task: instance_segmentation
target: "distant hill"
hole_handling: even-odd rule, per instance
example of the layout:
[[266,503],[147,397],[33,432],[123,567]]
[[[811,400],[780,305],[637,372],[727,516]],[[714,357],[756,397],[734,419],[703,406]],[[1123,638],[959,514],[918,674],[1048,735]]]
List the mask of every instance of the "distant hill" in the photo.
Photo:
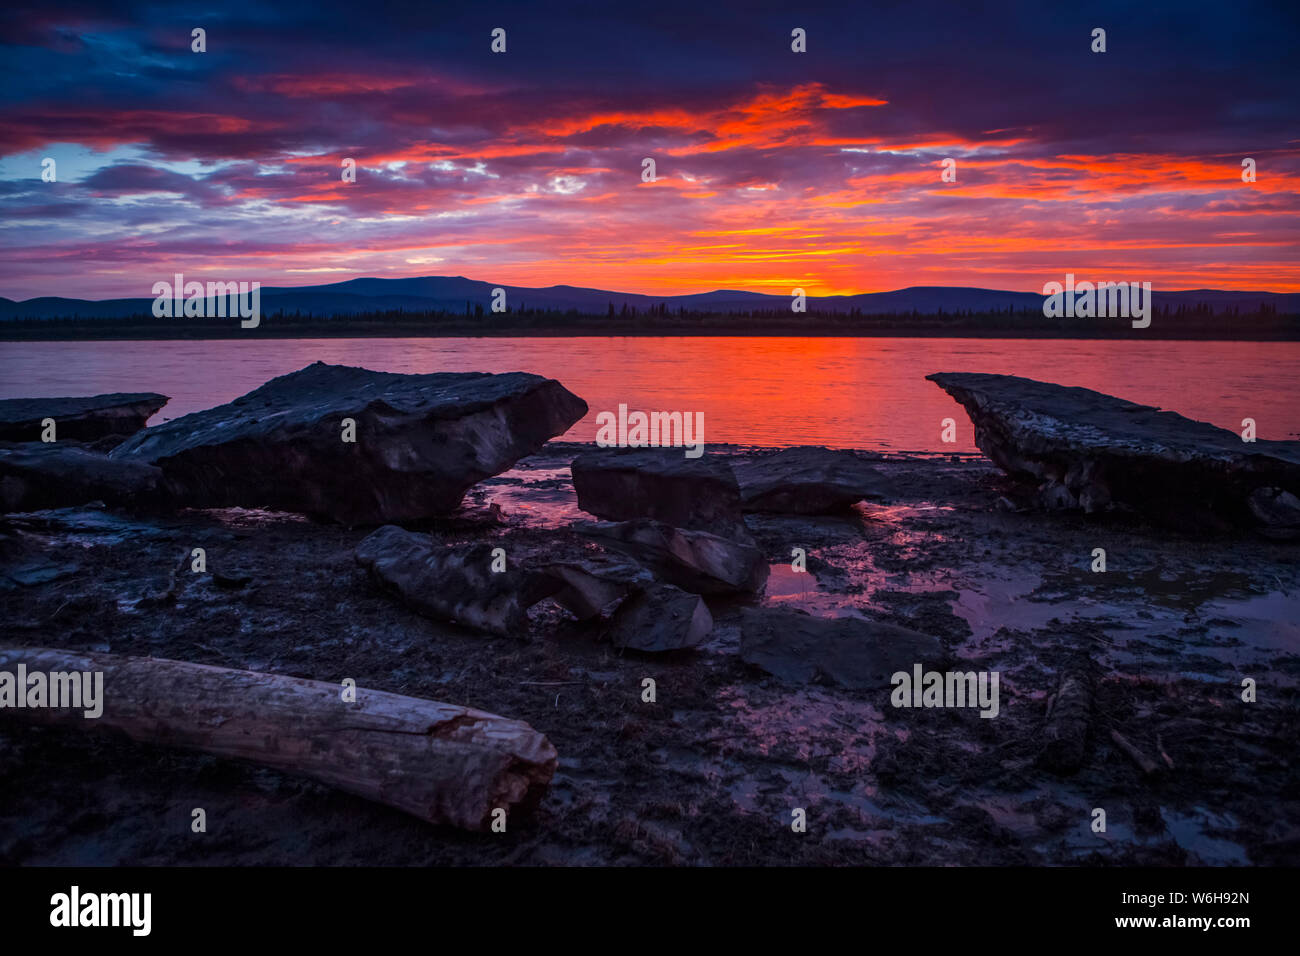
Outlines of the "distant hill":
[[[359,278],[330,284],[298,287],[262,287],[261,314],[297,312],[322,317],[396,312],[463,312],[478,306],[489,312],[495,283],[456,277],[431,276],[399,279]],[[668,311],[723,315],[767,311],[789,311],[791,296],[728,290],[673,296],[655,296],[562,285],[543,288],[504,286],[508,308],[600,315],[629,308],[643,314],[665,306]],[[873,315],[980,313],[1041,310],[1043,298],[1040,294],[961,287],[912,287],[893,291],[846,296],[808,297],[808,312]],[[0,297],[0,320],[68,318],[113,319],[151,315],[154,297],[97,300],[45,297],[16,301]],[[1300,293],[1283,293],[1207,290],[1154,291],[1154,307],[1167,310],[1208,306],[1210,312],[1258,312],[1262,307],[1282,315],[1300,314]]]

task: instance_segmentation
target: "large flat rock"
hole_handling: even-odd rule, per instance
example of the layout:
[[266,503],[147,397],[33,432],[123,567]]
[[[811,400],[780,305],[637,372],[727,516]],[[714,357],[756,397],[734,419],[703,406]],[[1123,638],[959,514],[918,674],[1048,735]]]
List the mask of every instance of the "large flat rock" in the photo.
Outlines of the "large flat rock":
[[645,449],[599,449],[578,455],[570,465],[579,508],[604,520],[618,521],[648,518],[677,527],[736,537],[745,537],[739,485],[729,463],[714,455],[695,459],[685,458],[681,448],[653,448]]
[[150,417],[168,402],[168,397],[154,393],[113,393],[84,397],[26,398],[0,400],[0,442],[42,442],[43,419],[54,418],[56,440],[93,441],[111,435],[131,435],[143,428]]
[[894,625],[851,617],[831,618],[814,617],[803,612],[769,608],[746,608],[741,611],[741,657],[745,662],[787,683],[821,683],[852,690],[882,690],[891,687],[891,676],[899,671],[912,672],[914,665],[939,666],[946,657],[938,638]]
[[162,472],[154,466],[140,462],[114,460],[105,455],[75,445],[58,443],[26,442],[0,445],[0,512],[25,512],[79,505],[95,501],[118,506],[155,505],[164,503],[165,496]]
[[733,466],[740,490],[744,511],[810,515],[830,514],[848,509],[855,503],[867,499],[880,500],[891,495],[885,476],[851,451],[805,446],[785,449],[774,453],[741,461]]
[[[229,404],[188,415],[139,433],[111,452],[115,460],[148,462],[160,467],[173,494],[182,503],[197,507],[266,507],[330,517],[349,524],[365,524],[430,517],[454,511],[471,485],[504,471],[567,429],[587,412],[587,404],[553,380],[522,372],[495,375],[483,373],[399,374],[318,363],[274,379]],[[355,442],[343,441],[343,420],[355,421]]]
[[1135,403],[1084,388],[1068,387],[1012,376],[977,373],[938,373],[927,376],[964,406],[974,425],[976,445],[996,464],[1010,474],[1039,481],[1041,500],[1049,506],[1099,511],[1116,503],[1183,526],[1253,526],[1285,537],[1292,528],[1300,532],[1300,514],[1291,504],[1300,490],[1300,442],[1244,441],[1240,434],[1164,410]]

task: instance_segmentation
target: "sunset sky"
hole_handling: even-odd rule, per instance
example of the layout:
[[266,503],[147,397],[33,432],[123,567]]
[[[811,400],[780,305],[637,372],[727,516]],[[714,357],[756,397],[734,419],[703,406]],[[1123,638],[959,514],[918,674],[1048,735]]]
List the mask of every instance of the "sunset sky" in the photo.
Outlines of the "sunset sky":
[[[148,296],[153,282],[183,271],[187,277],[303,286],[363,276],[458,275],[519,286],[566,284],[668,295],[721,288],[837,295],[931,284],[1037,291],[1068,271],[1106,279],[1151,281],[1157,289],[1213,288],[1300,291],[1300,72],[1297,4],[1046,4],[737,4],[261,2],[216,4],[60,3],[9,6],[0,29],[0,55],[7,66],[0,106],[0,296]],[[1106,28],[1107,53],[1090,52],[1092,28]],[[492,28],[506,29],[507,53],[490,52]],[[356,159],[357,183],[340,182],[342,158]],[[942,159],[957,160],[957,183],[940,182]],[[655,158],[659,181],[641,182],[642,158]],[[56,159],[58,182],[41,182],[42,158]],[[192,28],[206,29],[207,53],[191,52]],[[1242,158],[1256,159],[1258,182],[1242,183]],[[791,52],[793,28],[807,30],[807,53]]]

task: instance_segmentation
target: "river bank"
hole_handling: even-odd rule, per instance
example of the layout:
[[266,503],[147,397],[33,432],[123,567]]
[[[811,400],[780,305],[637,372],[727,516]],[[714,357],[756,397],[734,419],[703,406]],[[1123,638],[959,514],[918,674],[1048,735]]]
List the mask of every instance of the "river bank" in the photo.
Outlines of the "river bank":
[[[1135,517],[1041,512],[1008,477],[975,455],[859,455],[888,478],[890,495],[837,516],[745,515],[745,525],[771,566],[760,595],[707,598],[715,627],[702,647],[655,656],[611,647],[604,618],[582,624],[550,599],[533,607],[519,636],[491,637],[420,616],[377,587],[353,556],[366,533],[282,513],[220,508],[151,516],[83,508],[6,516],[2,607],[11,643],[147,655],[356,684],[508,714],[544,732],[560,753],[558,770],[538,811],[503,834],[464,835],[272,770],[95,735],[0,724],[0,860],[7,863],[276,864],[1295,864],[1300,857],[1300,780],[1294,767],[1295,691],[1300,679],[1300,577],[1293,546],[1244,534],[1207,538],[1147,526]],[[1000,673],[999,717],[982,720],[977,710],[893,708],[888,692],[784,682],[746,663],[739,652],[741,616],[753,607],[884,621],[935,636],[960,668]],[[474,486],[461,512],[419,525],[441,544],[494,542],[511,554],[565,547],[578,511],[568,464],[585,446],[555,441],[503,474]],[[1049,703],[1068,674],[1085,674],[1094,694],[1081,765],[1066,773],[1040,761]],[[205,547],[212,575],[179,575],[173,603],[153,603],[183,553]],[[1146,774],[1111,732],[1161,766]],[[192,808],[207,810],[208,833],[190,832]],[[1256,680],[1258,701],[1242,703],[1242,678]],[[792,549],[806,551],[806,574],[792,569]],[[807,832],[792,832],[793,810],[806,811]],[[1096,547],[1106,549],[1107,572],[1092,571]],[[1106,810],[1107,832],[1093,832],[1094,809]],[[738,462],[763,450],[729,447]],[[646,678],[655,681],[655,702],[643,700]]]

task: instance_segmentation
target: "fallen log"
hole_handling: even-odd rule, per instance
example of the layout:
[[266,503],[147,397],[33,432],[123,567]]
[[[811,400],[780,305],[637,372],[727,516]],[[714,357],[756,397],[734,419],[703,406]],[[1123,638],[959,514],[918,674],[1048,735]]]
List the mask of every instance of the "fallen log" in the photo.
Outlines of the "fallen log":
[[1080,666],[1065,671],[1058,690],[1052,699],[1043,732],[1044,745],[1039,757],[1040,762],[1056,773],[1067,774],[1076,771],[1083,763],[1092,707],[1092,688],[1087,667]]
[[88,719],[81,707],[2,707],[0,714],[43,724],[117,730],[136,740],[247,760],[307,778],[410,813],[431,823],[445,823],[471,830],[487,830],[496,809],[529,808],[539,800],[556,769],[557,753],[546,737],[525,723],[473,709],[357,687],[354,702],[345,702],[342,685],[272,674],[157,659],[53,649],[0,647],[0,672],[14,673],[21,663],[28,674],[81,672],[103,674],[102,716]]

